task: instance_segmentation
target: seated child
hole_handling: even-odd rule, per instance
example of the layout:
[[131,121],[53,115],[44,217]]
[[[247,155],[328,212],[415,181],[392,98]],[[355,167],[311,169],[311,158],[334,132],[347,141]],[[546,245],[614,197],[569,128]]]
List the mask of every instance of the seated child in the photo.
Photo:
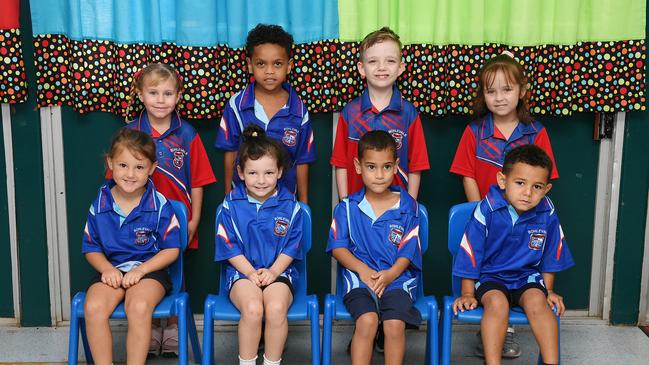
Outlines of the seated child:
[[267,136],[259,126],[251,125],[243,131],[243,142],[239,148],[237,172],[243,184],[239,184],[226,196],[221,210],[217,217],[216,248],[215,261],[223,261],[226,266],[227,287],[230,291],[230,299],[242,316],[238,325],[239,365],[255,365],[262,329],[262,319],[265,319],[264,356],[263,365],[279,365],[288,332],[287,311],[293,300],[293,286],[299,274],[292,261],[304,259],[301,248],[302,230],[302,211],[292,191],[277,182],[285,170],[287,158],[285,150],[279,142]]
[[493,185],[484,199],[480,202],[468,224],[454,264],[453,275],[462,278],[462,296],[456,299],[453,305],[454,312],[474,309],[480,303],[484,308],[484,314],[481,324],[481,334],[486,364],[500,364],[503,345],[507,329],[509,310],[511,306],[521,306],[525,311],[545,364],[559,364],[557,322],[551,307],[555,307],[557,314],[562,315],[565,309],[562,297],[553,292],[555,273],[573,266],[574,262],[565,240],[553,203],[546,195],[552,185],[549,181],[552,171],[553,162],[539,146],[528,144],[513,149],[506,155],[502,171],[497,174],[498,185]]
[[122,127],[117,134],[106,157],[108,166],[112,171],[112,178],[102,186],[96,199],[90,207],[83,237],[82,250],[90,264],[97,272],[88,289],[84,306],[88,341],[95,364],[112,364],[112,338],[109,323],[109,318],[116,306],[124,300],[128,324],[126,343],[128,364],[145,364],[150,340],[153,309],[173,286],[166,268],[177,259],[180,246],[180,227],[171,205],[155,188],[150,178],[156,167],[156,147],[148,133]]
[[355,170],[362,178],[365,187],[342,200],[335,208],[326,250],[345,268],[343,272],[346,281],[344,304],[354,319],[356,327],[352,338],[351,349],[352,364],[370,364],[372,355],[373,345],[379,322],[383,321],[385,340],[385,364],[402,364],[405,351],[405,325],[418,326],[422,316],[414,306],[414,296],[419,284],[418,275],[421,270],[422,256],[419,241],[419,220],[417,203],[403,187],[391,186],[399,165],[396,142],[388,132],[377,130],[367,133],[361,137],[358,146],[358,156],[355,160]]

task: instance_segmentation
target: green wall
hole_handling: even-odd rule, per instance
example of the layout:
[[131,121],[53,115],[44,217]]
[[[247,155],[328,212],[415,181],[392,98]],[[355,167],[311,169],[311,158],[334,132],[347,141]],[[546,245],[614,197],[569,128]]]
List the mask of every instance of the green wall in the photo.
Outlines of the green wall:
[[[6,184],[6,169],[4,147],[0,151],[0,293],[4,293],[0,297],[0,317],[14,317],[13,302],[11,264],[8,216],[8,204]],[[0,136],[3,136],[4,130],[0,123]]]

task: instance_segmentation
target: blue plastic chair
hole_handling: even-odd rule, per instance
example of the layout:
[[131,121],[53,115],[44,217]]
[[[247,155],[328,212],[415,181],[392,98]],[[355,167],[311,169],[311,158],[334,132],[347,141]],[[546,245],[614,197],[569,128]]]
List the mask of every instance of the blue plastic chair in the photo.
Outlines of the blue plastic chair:
[[[483,307],[478,307],[473,310],[469,310],[462,312],[458,312],[457,316],[454,315],[452,307],[454,300],[461,295],[461,277],[452,276],[452,290],[453,296],[445,296],[443,304],[442,345],[441,353],[442,357],[442,365],[450,365],[451,351],[452,323],[453,319],[463,322],[470,323],[480,323],[483,315]],[[453,206],[449,212],[448,248],[453,258],[454,263],[466,226],[470,219],[473,212],[478,204],[477,202],[468,202]],[[509,318],[509,323],[513,325],[529,324],[526,316],[522,308],[518,307],[514,307],[510,309]],[[560,318],[557,316],[558,329],[560,330]],[[539,364],[542,364],[542,358],[539,354]]]
[[[352,321],[353,319],[344,305],[343,300],[344,294],[342,291],[344,287],[342,271],[343,267],[337,264],[336,294],[327,294],[324,305],[323,334],[323,344],[322,365],[331,365],[331,349],[333,320],[341,320]],[[426,357],[425,364],[432,365],[437,365],[439,360],[438,347],[438,307],[437,302],[434,296],[424,296],[423,291],[423,278],[420,273],[416,297],[415,306],[420,312],[423,320],[427,322]],[[426,209],[422,204],[418,204],[420,217],[420,224],[419,235],[422,254],[428,249],[428,214]]]
[[[154,310],[153,318],[166,318],[174,316],[178,316],[179,349],[178,363],[182,365],[187,364],[188,360],[187,347],[187,335],[189,335],[196,364],[201,357],[200,347],[193,315],[189,306],[188,294],[181,291],[183,280],[183,251],[187,245],[187,210],[182,202],[171,200],[170,201],[180,225],[181,249],[178,258],[169,268],[173,286],[171,293],[164,297]],[[80,331],[87,364],[93,361],[86,334],[84,311],[86,292],[79,292],[72,298],[71,307],[68,359],[68,364],[78,364],[78,344]],[[116,307],[110,318],[115,319],[126,319],[126,315],[123,302]]]
[[[306,259],[293,261],[299,273],[299,278],[295,284],[293,301],[287,313],[288,321],[309,320],[311,331],[311,344],[312,364],[320,364],[320,340],[319,317],[319,307],[316,295],[307,295],[307,279],[306,256],[312,245],[312,220],[310,208],[306,204],[299,202],[304,213],[303,222],[302,248]],[[239,321],[240,313],[229,299],[229,292],[226,287],[225,269],[227,265],[221,265],[220,274],[219,295],[210,294],[206,297],[204,308],[203,355],[202,360],[203,365],[214,363],[213,326],[215,320]],[[217,216],[223,206],[219,205],[217,209]]]

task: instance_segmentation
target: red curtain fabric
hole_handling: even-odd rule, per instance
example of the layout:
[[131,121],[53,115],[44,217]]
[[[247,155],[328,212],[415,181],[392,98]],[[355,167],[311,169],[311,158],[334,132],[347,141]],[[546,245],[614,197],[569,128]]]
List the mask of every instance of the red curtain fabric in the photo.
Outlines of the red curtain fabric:
[[26,87],[26,78],[22,53],[22,42],[19,29],[19,0],[5,0],[0,3],[0,103],[15,103],[25,101],[27,96]]

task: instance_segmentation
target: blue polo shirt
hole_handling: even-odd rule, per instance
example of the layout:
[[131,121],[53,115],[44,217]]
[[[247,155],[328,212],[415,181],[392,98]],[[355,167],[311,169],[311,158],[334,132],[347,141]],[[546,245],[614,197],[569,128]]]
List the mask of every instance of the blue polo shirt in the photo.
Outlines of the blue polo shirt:
[[[422,255],[419,239],[419,220],[417,203],[402,187],[392,186],[391,191],[400,194],[400,200],[397,206],[384,212],[380,217],[376,217],[369,202],[365,199],[365,188],[347,197],[335,207],[326,250],[330,252],[337,248],[346,248],[358,259],[375,271],[387,270],[391,268],[399,257],[403,257],[410,260],[411,265],[385,289],[387,290],[400,289],[406,291],[414,300],[418,283],[417,273],[421,271]],[[343,272],[345,285],[344,294],[355,288],[367,288],[357,273],[345,268]]]
[[515,290],[530,282],[537,282],[544,285],[541,273],[562,271],[575,265],[565,239],[553,204],[547,196],[534,208],[519,216],[505,198],[504,193],[497,185],[493,185],[486,196],[476,208],[468,224],[456,256],[453,268],[453,276],[474,279],[480,282],[494,281],[504,284],[509,290]]
[[[251,124],[255,124],[264,129],[269,137],[281,142],[287,149],[290,161],[290,169],[284,171],[281,181],[291,192],[295,193],[297,181],[296,174],[296,165],[310,163],[316,160],[313,132],[307,109],[295,91],[287,82],[281,86],[289,93],[288,103],[269,120],[265,114],[262,106],[256,101],[254,93],[254,81],[243,90],[235,94],[225,106],[216,140],[215,146],[226,151],[238,151],[243,130]],[[242,185],[235,167],[233,177],[233,186]]]
[[124,214],[113,198],[110,190],[116,183],[112,180],[106,182],[100,189],[97,197],[90,207],[82,241],[82,250],[84,254],[92,252],[102,252],[114,267],[127,271],[134,266],[147,261],[163,249],[174,248],[180,248],[180,225],[171,205],[162,194],[157,192],[152,181],[149,179],[145,192],[141,198],[139,205],[132,210],[128,215]]
[[[246,277],[226,261],[231,258],[242,254],[255,269],[270,268],[274,263],[280,254],[284,254],[296,260],[303,260],[302,243],[302,210],[294,195],[285,188],[278,186],[278,192],[262,203],[248,196],[244,184],[239,184],[225,198],[220,212],[216,218],[216,240],[215,261],[225,261],[227,284],[228,290],[237,279]],[[286,277],[292,284],[298,278],[299,274],[293,263],[280,275]]]

